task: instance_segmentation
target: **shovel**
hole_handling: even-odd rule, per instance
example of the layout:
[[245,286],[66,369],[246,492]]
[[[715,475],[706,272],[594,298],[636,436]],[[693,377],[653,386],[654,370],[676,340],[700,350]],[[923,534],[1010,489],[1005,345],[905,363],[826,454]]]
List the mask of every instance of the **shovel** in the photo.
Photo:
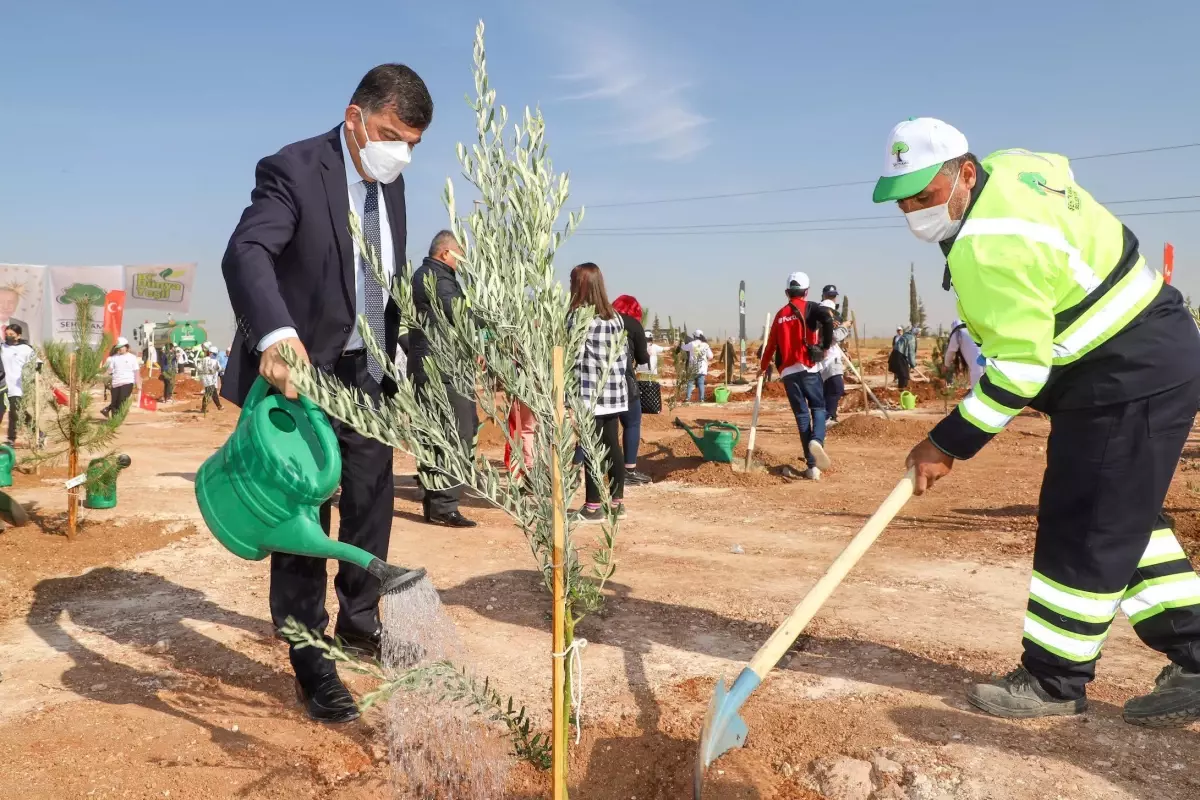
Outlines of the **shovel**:
[[[756,434],[761,402],[765,373],[761,372],[758,378],[749,436],[746,460],[742,471],[749,472],[752,468],[752,459],[755,446]],[[763,342],[765,347],[770,329],[771,315],[767,314],[764,327]]]
[[705,769],[726,751],[744,744],[748,731],[747,725],[738,714],[740,707],[792,645],[820,608],[912,495],[915,484],[915,472],[910,469],[877,510],[848,544],[825,573],[788,617],[761,647],[728,690],[722,677],[718,681],[703,724],[694,779],[694,799],[700,800]]

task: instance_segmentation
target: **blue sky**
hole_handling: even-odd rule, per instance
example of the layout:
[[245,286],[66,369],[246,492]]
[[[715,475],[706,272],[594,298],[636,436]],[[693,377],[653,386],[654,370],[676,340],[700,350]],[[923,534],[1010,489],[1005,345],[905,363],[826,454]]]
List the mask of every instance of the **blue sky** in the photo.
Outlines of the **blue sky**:
[[[475,20],[485,18],[491,81],[509,108],[538,104],[546,116],[553,163],[571,174],[572,204],[592,205],[580,235],[560,251],[559,271],[588,259],[604,267],[611,295],[629,292],[662,316],[716,333],[735,330],[737,281],[747,280],[751,332],[782,302],[782,284],[793,269],[843,288],[871,333],[882,333],[907,316],[907,268],[911,261],[932,320],[950,322],[953,299],[939,289],[942,259],[902,228],[721,235],[627,235],[598,229],[840,218],[900,213],[870,203],[870,185],[691,202],[602,207],[609,204],[875,179],[889,127],[908,115],[936,115],[963,129],[977,154],[1013,146],[1082,155],[1200,142],[1195,32],[1200,25],[1200,3],[1169,1],[1143,4],[1007,2],[1001,10],[957,2],[758,3],[659,2],[319,3],[303,0],[210,0],[202,3],[62,0],[54,3],[6,3],[0,75],[0,262],[84,265],[196,261],[200,266],[194,315],[210,319],[213,340],[225,344],[232,326],[218,264],[229,234],[247,200],[256,160],[290,142],[324,132],[337,123],[361,74],[380,61],[404,61],[426,78],[436,102],[435,120],[408,169],[409,255],[416,260],[446,219],[439,196],[446,176],[456,174],[454,144],[471,138],[471,45]],[[1200,148],[1078,162],[1076,176],[1099,200],[1124,200],[1200,194]],[[1167,239],[1177,246],[1177,284],[1200,299],[1200,213],[1128,217],[1154,265]],[[1128,212],[1200,208],[1198,199],[1114,206]],[[869,221],[801,226],[879,225]]]

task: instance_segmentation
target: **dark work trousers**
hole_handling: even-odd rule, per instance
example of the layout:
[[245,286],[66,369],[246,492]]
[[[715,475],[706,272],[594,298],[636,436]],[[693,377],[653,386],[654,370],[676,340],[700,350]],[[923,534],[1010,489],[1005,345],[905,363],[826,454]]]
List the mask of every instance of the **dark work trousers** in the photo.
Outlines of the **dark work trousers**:
[[838,407],[845,392],[845,388],[843,375],[837,373],[824,380],[824,395],[826,411],[827,420],[837,420]]
[[1023,664],[1054,697],[1073,699],[1083,697],[1118,606],[1127,614],[1141,640],[1190,672],[1200,672],[1200,583],[1161,512],[1164,499],[1198,409],[1200,381],[1194,381],[1148,398],[1110,406],[1052,413],[1046,467],[1039,502],[1038,525],[1029,602],[1025,620]]
[[[615,501],[623,499],[625,472],[625,461],[622,450],[619,426],[620,413],[607,415],[595,415],[595,421],[601,440],[601,458],[607,459],[610,497]],[[593,505],[601,503],[601,498],[595,475],[585,458],[584,465],[586,490],[586,502]]]
[[638,384],[634,377],[627,377],[627,383],[628,409],[619,415],[622,431],[622,445],[625,466],[633,468],[636,464],[640,444],[642,409]]
[[[460,440],[468,445],[474,442],[478,427],[478,415],[474,399],[462,396],[447,384],[446,389],[454,413]],[[423,508],[427,515],[438,517],[453,513],[458,510],[463,488],[460,484],[445,490],[433,490],[426,488],[424,492]],[[415,387],[419,399],[429,380],[424,373],[415,373],[413,377]],[[423,474],[432,477],[432,473],[427,470],[421,470]]]
[[164,389],[163,398],[164,402],[172,400],[176,378],[176,374],[163,373],[162,378],[164,385]]
[[[342,464],[339,507],[340,517],[339,540],[359,547],[381,559],[387,559],[394,505],[393,455],[391,447],[364,436],[337,420],[330,420],[339,441]],[[324,633],[329,619],[325,606],[327,579],[327,559],[277,553],[271,555],[270,606],[275,627],[279,628],[290,615],[315,632]],[[380,581],[356,565],[340,561],[334,583],[340,607],[334,631],[338,634],[373,634],[379,626],[378,606]],[[365,351],[341,356],[332,372],[338,380],[378,402],[382,394],[379,384],[369,375]],[[311,674],[334,670],[333,662],[324,659],[314,647],[291,651],[293,668]],[[332,500],[321,508],[320,521],[326,533],[330,533]]]
[[811,468],[816,465],[810,450],[810,442],[814,439],[824,444],[826,412],[823,385],[819,373],[803,371],[790,374],[782,378],[791,408],[795,416],[802,441],[803,452],[807,466]]
[[112,386],[110,405],[105,409],[111,414],[117,413],[125,402],[129,399],[134,388],[135,384],[128,384],[121,386]]
[[7,441],[10,443],[16,443],[18,428],[24,407],[22,396],[8,396],[8,418]]

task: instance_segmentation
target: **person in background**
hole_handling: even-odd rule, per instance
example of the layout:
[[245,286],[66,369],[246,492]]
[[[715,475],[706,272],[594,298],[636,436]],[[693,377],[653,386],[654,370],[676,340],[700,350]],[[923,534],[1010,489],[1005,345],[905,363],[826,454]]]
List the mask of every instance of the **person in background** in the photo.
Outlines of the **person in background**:
[[[581,308],[590,307],[594,316],[587,323],[587,333],[574,365],[583,402],[593,408],[596,426],[601,440],[600,458],[607,458],[610,497],[616,516],[624,516],[625,509],[623,501],[625,473],[624,460],[619,432],[619,417],[628,407],[627,365],[629,358],[628,347],[621,347],[619,354],[613,352],[624,326],[623,320],[608,300],[601,270],[595,263],[587,262],[574,267],[570,275],[571,317]],[[584,466],[586,490],[585,505],[577,514],[577,521],[583,523],[601,523],[607,520],[602,507],[598,479],[591,465],[585,462]]]
[[216,357],[218,362],[219,370],[219,374],[223,379],[229,360],[230,350],[227,348],[226,350],[218,352]]
[[167,343],[164,349],[161,377],[163,381],[164,389],[162,401],[166,403],[173,402],[173,395],[180,364],[180,352],[177,347]]
[[789,302],[776,315],[771,325],[760,363],[760,372],[765,375],[773,360],[777,362],[791,408],[797,421],[807,468],[803,474],[806,479],[818,480],[831,463],[823,444],[825,436],[825,398],[820,372],[827,351],[833,344],[833,318],[828,308],[807,300],[810,279],[804,272],[794,272],[789,277],[785,292]]
[[8,396],[8,411],[9,417],[7,435],[7,443],[11,446],[15,445],[20,418],[24,410],[22,376],[25,364],[36,355],[34,350],[23,338],[23,327],[18,323],[13,322],[6,326],[4,343],[0,350],[0,362],[3,366],[4,378]]
[[826,357],[821,365],[821,373],[826,410],[826,426],[830,427],[838,424],[838,407],[845,390],[843,374],[845,369],[844,364],[845,355],[840,345],[850,333],[837,311],[838,290],[834,284],[823,287],[821,305],[829,309],[834,321],[834,342],[826,352]]
[[642,409],[636,371],[639,365],[649,366],[650,357],[646,343],[646,334],[641,323],[642,307],[635,297],[621,294],[613,303],[613,309],[620,314],[626,330],[628,355],[627,380],[627,391],[628,403],[627,410],[620,415],[625,466],[625,485],[643,485],[652,482],[649,476],[635,469],[640,442]]
[[892,342],[892,348],[888,360],[888,369],[895,376],[898,386],[901,391],[905,390],[909,382],[911,368],[916,367],[915,350],[915,339],[905,332],[903,326],[898,326]]
[[109,406],[101,410],[101,414],[107,418],[113,414],[118,413],[130,398],[135,386],[140,388],[142,380],[140,359],[130,352],[128,339],[121,337],[116,342],[113,353],[107,361],[107,371],[111,378],[111,398]]
[[[412,283],[415,310],[421,326],[409,331],[410,360],[408,364],[419,402],[425,395],[429,380],[423,363],[430,353],[428,339],[423,329],[439,323],[433,311],[433,304],[438,302],[451,325],[454,320],[454,301],[464,296],[455,274],[459,257],[464,253],[451,230],[442,230],[432,240],[426,259],[413,274]],[[423,508],[425,522],[455,528],[471,528],[478,524],[461,514],[459,507],[462,485],[443,490],[424,489]],[[442,377],[455,416],[458,433],[462,442],[469,445],[475,438],[478,422],[475,398],[462,396],[454,390],[448,376]],[[435,279],[435,296],[429,296],[426,277],[432,274]]]
[[666,349],[653,340],[653,332],[646,332],[645,337],[647,341],[648,367],[649,374],[658,375],[658,363],[659,357]]
[[208,354],[198,363],[198,370],[201,380],[203,392],[201,407],[201,413],[206,414],[209,401],[213,402],[218,411],[222,410],[218,387],[221,371],[218,357],[219,349],[211,344],[208,349]]
[[682,346],[682,351],[687,353],[689,365],[696,371],[696,377],[688,388],[686,402],[691,403],[693,388],[699,388],[699,403],[705,402],[706,392],[706,379],[709,365],[713,357],[713,352],[706,339],[702,330],[696,329],[692,335],[691,340]]
[[985,365],[981,355],[979,346],[972,337],[965,323],[956,318],[952,325],[944,355],[944,366],[951,370],[951,375],[958,371],[956,360],[963,363],[970,378],[970,384],[973,389],[984,373]]

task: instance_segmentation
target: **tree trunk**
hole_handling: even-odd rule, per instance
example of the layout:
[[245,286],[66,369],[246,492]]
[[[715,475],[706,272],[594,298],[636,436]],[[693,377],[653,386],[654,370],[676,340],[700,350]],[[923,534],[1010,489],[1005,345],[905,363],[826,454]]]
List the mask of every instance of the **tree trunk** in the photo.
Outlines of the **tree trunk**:
[[567,756],[569,725],[567,696],[569,691],[566,678],[568,638],[566,604],[565,507],[558,439],[564,420],[564,348],[554,347],[552,368],[555,409],[555,430],[552,439],[552,496],[553,518],[552,579],[553,598],[552,619],[552,661],[553,667],[552,688],[552,779],[554,800],[567,800]]
[[[69,363],[69,412],[68,416],[71,421],[72,430],[68,440],[68,478],[74,478],[78,470],[78,445],[76,436],[74,432],[74,419],[78,406],[78,380],[76,372],[76,355],[71,353]],[[78,496],[78,486],[73,486],[68,491],[67,534],[68,540],[74,540],[76,535]]]

